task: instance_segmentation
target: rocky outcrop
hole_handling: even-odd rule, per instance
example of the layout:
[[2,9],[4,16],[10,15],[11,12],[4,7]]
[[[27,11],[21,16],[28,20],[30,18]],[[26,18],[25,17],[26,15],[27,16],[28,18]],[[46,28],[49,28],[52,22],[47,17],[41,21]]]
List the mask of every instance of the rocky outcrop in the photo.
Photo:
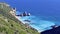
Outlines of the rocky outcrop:
[[15,16],[22,16],[20,17],[26,16],[30,16],[32,14],[25,12],[21,13],[23,14],[17,15]]

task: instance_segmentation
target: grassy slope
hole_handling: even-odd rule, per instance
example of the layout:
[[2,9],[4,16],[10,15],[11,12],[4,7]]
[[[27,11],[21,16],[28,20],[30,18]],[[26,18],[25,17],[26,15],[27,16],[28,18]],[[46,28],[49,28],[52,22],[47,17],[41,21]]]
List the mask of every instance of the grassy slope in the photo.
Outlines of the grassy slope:
[[25,24],[23,24],[19,21],[13,16],[8,12],[11,10],[10,7],[5,7],[7,6],[3,5],[3,9],[0,4],[0,34],[15,34],[13,33],[22,34],[29,34],[27,33],[34,34],[40,34],[38,32],[29,28],[25,29],[27,28],[23,25]]

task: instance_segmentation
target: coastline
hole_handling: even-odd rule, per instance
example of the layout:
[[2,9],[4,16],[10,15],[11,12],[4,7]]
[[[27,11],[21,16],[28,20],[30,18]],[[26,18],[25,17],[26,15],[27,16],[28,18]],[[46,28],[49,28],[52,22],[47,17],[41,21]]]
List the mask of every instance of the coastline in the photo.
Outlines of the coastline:
[[[22,22],[22,24],[24,24],[27,28],[31,28],[31,29],[39,32],[40,33],[38,30],[32,27],[28,24],[30,22],[25,22],[19,19],[21,19],[21,17],[17,16],[16,16],[14,12],[10,12],[11,16],[12,15],[18,20]],[[16,10],[15,9],[15,11],[16,11]]]
[[[27,27],[39,32],[39,33],[45,31],[46,30],[52,29],[50,26],[55,25],[53,22],[42,20],[39,21],[39,20],[35,20],[36,18],[35,16],[30,16],[28,17],[27,15],[26,17],[20,17],[20,16],[16,16],[16,14],[15,13],[16,12],[16,9],[15,12],[10,12],[15,18],[22,22],[23,24],[27,25]],[[27,22],[23,20],[31,20],[32,22]],[[30,18],[32,18],[30,19]],[[36,22],[36,21],[38,21]],[[37,23],[37,22],[39,22]],[[47,22],[47,23],[46,23]],[[49,25],[50,24],[50,25]],[[47,28],[48,27],[48,28]]]

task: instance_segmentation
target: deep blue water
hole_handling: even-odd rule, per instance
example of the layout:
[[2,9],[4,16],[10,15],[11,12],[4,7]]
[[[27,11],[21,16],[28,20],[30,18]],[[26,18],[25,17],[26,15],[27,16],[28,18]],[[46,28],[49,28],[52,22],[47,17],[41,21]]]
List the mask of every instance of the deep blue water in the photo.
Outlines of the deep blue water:
[[[24,12],[24,11],[30,12],[31,13],[31,15],[34,15],[35,17],[32,18],[32,17],[29,17],[29,18],[26,17],[27,19],[29,19],[34,22],[33,23],[35,23],[35,24],[29,24],[32,25],[32,27],[36,28],[36,29],[42,28],[42,30],[45,30],[45,29],[51,29],[49,28],[52,25],[56,24],[56,25],[60,25],[60,0],[0,0],[1,2],[5,2],[11,5],[11,7],[16,7],[17,9],[18,14],[20,14],[20,12]],[[23,19],[23,18],[22,19]],[[25,19],[25,18],[24,18]],[[50,25],[49,25],[50,24]],[[45,26],[44,25],[45,25]],[[44,27],[43,27],[44,26]]]

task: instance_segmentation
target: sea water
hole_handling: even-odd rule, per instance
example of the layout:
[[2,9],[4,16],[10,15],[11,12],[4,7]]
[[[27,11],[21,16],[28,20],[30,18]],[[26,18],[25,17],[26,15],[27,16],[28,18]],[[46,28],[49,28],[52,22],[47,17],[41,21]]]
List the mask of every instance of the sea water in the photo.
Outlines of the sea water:
[[25,11],[28,12],[32,13],[31,14],[31,16],[28,16],[20,18],[19,20],[23,21],[22,22],[27,19],[28,20],[32,21],[29,23],[28,24],[32,27],[36,29],[41,32],[46,30],[53,29],[49,26],[58,25],[60,25],[60,0],[0,0],[0,2],[5,2],[11,5],[11,7],[13,7],[17,8],[17,14],[19,14]]

